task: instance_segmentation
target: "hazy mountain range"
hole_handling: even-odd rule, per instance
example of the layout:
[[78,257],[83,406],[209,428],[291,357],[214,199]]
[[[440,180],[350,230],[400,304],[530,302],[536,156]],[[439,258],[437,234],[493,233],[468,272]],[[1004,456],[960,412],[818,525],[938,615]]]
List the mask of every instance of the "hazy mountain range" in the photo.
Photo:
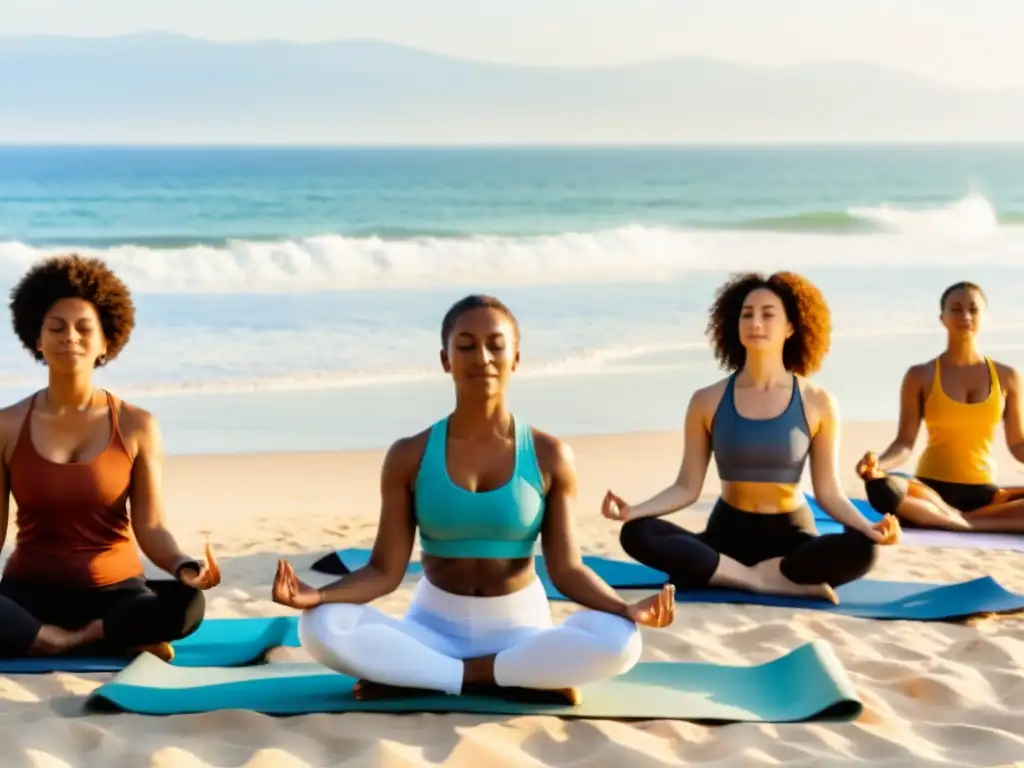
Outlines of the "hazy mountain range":
[[276,41],[220,43],[157,32],[108,38],[0,37],[0,142],[153,143],[514,143],[643,142],[1024,140],[1024,90],[968,91],[862,63],[824,63],[784,69],[760,69],[707,60],[675,59],[635,65],[578,69],[509,65],[462,60],[372,40],[305,44]]

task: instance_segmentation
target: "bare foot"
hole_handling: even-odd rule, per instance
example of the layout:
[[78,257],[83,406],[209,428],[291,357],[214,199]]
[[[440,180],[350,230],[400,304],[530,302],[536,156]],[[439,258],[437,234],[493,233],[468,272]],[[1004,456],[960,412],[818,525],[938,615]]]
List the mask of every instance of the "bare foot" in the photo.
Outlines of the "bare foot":
[[165,662],[171,662],[175,656],[175,652],[170,643],[164,642],[139,646],[129,650],[132,656],[140,655],[143,653],[150,653]]
[[441,692],[428,689],[396,686],[360,679],[354,684],[353,689],[354,698],[361,701],[380,700],[440,695]]
[[760,562],[753,568],[759,577],[757,591],[768,594],[788,595],[821,598],[838,605],[838,597],[832,587],[828,583],[816,584],[798,584],[790,580],[783,575],[779,566],[782,558],[776,558]]
[[66,653],[80,644],[80,631],[67,630],[53,625],[43,625],[37,634],[29,650],[30,655],[37,656],[54,656]]

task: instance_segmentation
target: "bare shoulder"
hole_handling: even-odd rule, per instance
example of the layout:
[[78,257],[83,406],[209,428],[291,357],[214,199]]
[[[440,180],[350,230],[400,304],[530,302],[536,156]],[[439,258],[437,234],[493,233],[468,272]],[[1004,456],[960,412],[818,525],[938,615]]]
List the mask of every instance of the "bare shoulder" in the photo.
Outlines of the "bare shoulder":
[[997,361],[993,361],[999,380],[1001,388],[1005,391],[1012,392],[1020,392],[1021,386],[1021,378],[1019,370],[1012,366]]
[[840,419],[838,401],[828,389],[808,379],[797,377],[797,382],[803,402],[807,419],[815,433],[821,425],[835,423]]
[[0,409],[0,446],[5,460],[9,457],[29,410],[32,395]]
[[828,389],[812,380],[798,377],[797,380],[801,395],[805,403],[814,407],[820,410],[829,411],[835,410],[837,405],[835,397]]
[[123,439],[131,454],[136,455],[143,451],[162,450],[162,438],[157,417],[147,410],[139,406],[123,401],[116,401],[118,410],[117,416],[118,424]]
[[904,381],[910,384],[920,387],[930,387],[934,374],[937,358],[928,361],[912,365],[906,371],[904,377]]
[[390,445],[385,455],[382,471],[383,477],[394,482],[400,480],[410,482],[418,471],[432,429],[428,428],[416,434],[397,439]]
[[726,377],[709,385],[696,389],[691,396],[688,410],[701,416],[705,424],[710,424],[721,402],[729,382],[730,377]]
[[11,432],[18,432],[29,410],[32,398],[32,395],[0,409],[0,430],[4,436]]
[[565,440],[542,430],[531,427],[532,437],[538,462],[543,473],[555,475],[572,468],[575,463],[575,456],[571,447]]

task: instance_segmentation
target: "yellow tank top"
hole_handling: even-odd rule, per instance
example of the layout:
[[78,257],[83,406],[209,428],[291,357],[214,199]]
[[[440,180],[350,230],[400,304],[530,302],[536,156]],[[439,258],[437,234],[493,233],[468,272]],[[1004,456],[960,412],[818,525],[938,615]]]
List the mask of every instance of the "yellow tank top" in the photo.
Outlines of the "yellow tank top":
[[993,451],[995,433],[1004,413],[1004,397],[994,363],[986,357],[990,379],[990,393],[984,401],[970,404],[955,401],[946,394],[942,386],[940,362],[936,358],[934,380],[924,406],[924,419],[928,434],[927,445],[918,462],[916,476],[933,480],[969,484],[988,484],[994,482],[996,467]]

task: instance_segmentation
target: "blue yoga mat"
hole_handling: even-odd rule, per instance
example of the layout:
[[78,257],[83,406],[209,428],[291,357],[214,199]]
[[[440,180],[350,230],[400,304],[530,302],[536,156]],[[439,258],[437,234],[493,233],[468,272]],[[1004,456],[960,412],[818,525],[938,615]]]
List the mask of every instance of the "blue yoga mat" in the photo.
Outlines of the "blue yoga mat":
[[816,720],[853,720],[863,708],[845,671],[828,644],[817,639],[760,666],[727,666],[703,663],[643,662],[624,675],[581,688],[582,702],[576,706],[554,703],[528,702],[494,696],[429,694],[374,701],[357,701],[350,692],[355,680],[312,663],[271,664],[229,669],[189,668],[169,665],[148,654],[141,656],[111,681],[97,689],[88,699],[89,707],[155,715],[194,713],[222,710],[246,710],[275,715],[360,711],[395,713],[426,712],[459,712],[504,715],[540,714],[571,718],[610,719],[672,719],[705,722],[792,722]]
[[[666,576],[661,572],[635,562],[611,559],[599,556],[585,555],[583,559],[586,565],[593,569],[613,587],[622,588],[657,588],[665,583]],[[350,548],[330,553],[313,564],[312,569],[319,572],[337,575],[344,575],[365,566],[369,560],[370,549]],[[535,567],[549,595],[559,594],[550,581],[543,556],[537,555],[535,559]],[[422,564],[414,559],[407,567],[407,576],[422,576]]]
[[[862,579],[838,588],[839,605],[818,599],[765,595],[730,589],[676,590],[678,603],[714,603],[749,604],[817,610],[864,618],[925,621],[958,620],[981,614],[1024,610],[1024,596],[1009,592],[990,577],[952,584],[886,581]],[[586,555],[583,561],[611,586],[618,589],[657,589],[666,581],[666,575],[635,562]],[[346,549],[331,555],[348,569],[353,570],[365,564],[369,555],[369,549]],[[542,556],[537,555],[536,560],[538,574],[551,600],[567,599],[550,582]],[[411,562],[407,574],[419,576],[422,572],[421,563]]]
[[[232,667],[254,663],[269,649],[279,646],[298,647],[297,617],[206,619],[192,635],[173,644],[176,653],[171,665],[175,667]],[[131,663],[131,659],[115,657],[54,656],[7,659],[0,658],[0,673],[27,674],[61,671],[74,672],[100,672],[121,670]]]
[[[904,527],[902,543],[908,546],[961,548],[972,548],[984,550],[997,550],[1024,551],[1024,535],[1011,533],[970,532],[911,528]],[[808,503],[813,512],[817,529],[820,534],[841,532],[844,527],[823,510],[813,497],[807,496]],[[850,500],[869,521],[876,522],[883,516],[871,507],[869,502],[862,498],[854,498]]]

